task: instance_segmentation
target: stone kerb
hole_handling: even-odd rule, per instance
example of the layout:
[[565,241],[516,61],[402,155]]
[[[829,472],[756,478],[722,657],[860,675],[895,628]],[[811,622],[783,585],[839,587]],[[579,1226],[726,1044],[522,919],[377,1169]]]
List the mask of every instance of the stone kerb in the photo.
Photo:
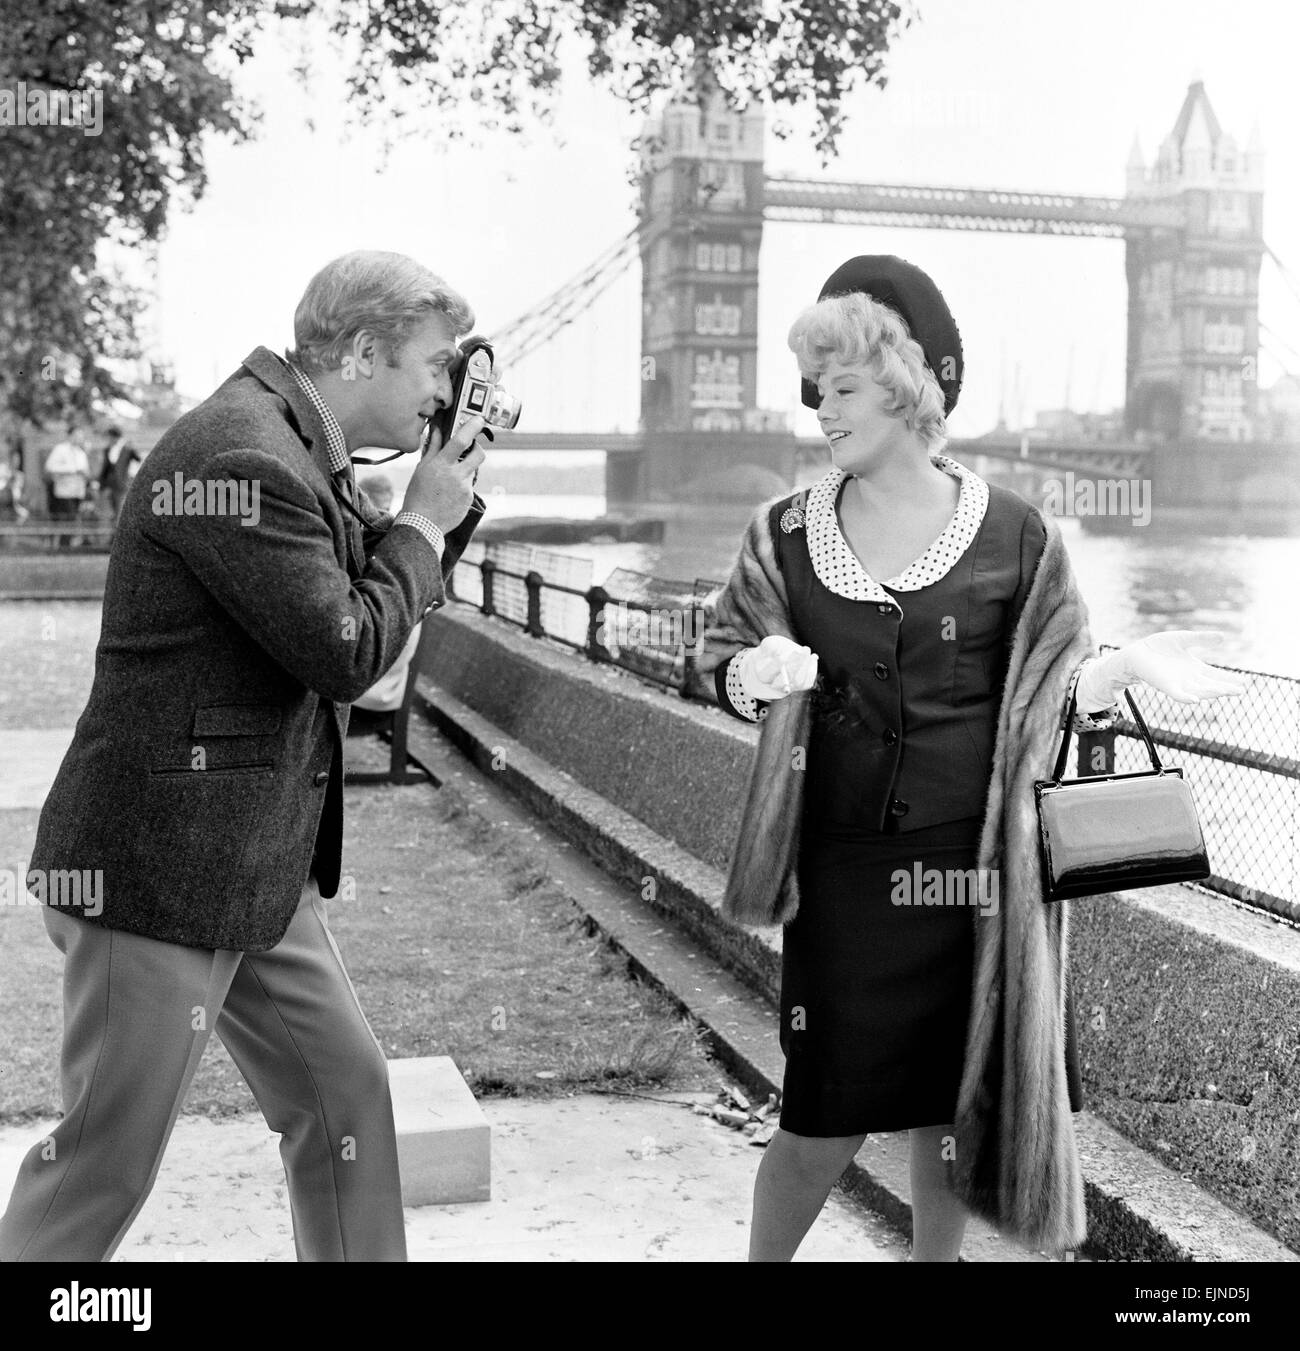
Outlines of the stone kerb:
[[1294,1249],[1300,1246],[1300,931],[1189,886],[1170,886],[1080,899],[1071,906],[1071,963],[1084,1081],[1089,1106],[1170,1169],[1206,1187]]
[[443,630],[424,673],[487,720],[589,788],[712,866],[725,870],[738,826],[757,734],[717,708],[658,689],[620,669],[591,663],[548,641],[532,639],[467,607],[453,606],[430,618]]
[[[1164,887],[1081,899],[1071,905],[1072,976],[1088,1105],[1175,1172],[1213,1191],[1296,1250],[1300,1248],[1300,1081],[1297,1066],[1300,989],[1300,932],[1190,887]],[[466,606],[451,606],[432,619],[442,631],[426,673],[434,683],[559,772],[724,875],[751,765],[756,732],[715,708],[651,686],[627,673],[592,664],[557,645],[531,638]],[[711,923],[719,930],[714,951],[736,950],[737,931],[699,905],[682,916],[693,930]],[[746,961],[770,993],[773,970],[769,960]],[[634,863],[617,870],[631,880]]]

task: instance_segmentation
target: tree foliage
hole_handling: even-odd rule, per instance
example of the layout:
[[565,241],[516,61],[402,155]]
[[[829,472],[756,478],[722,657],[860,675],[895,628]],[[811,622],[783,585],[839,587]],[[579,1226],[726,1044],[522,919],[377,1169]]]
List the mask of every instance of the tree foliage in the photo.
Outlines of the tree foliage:
[[885,84],[883,65],[891,41],[913,16],[893,0],[559,0],[428,0],[400,0],[379,4],[366,0],[335,0],[331,9],[334,31],[352,41],[357,63],[350,85],[363,119],[401,117],[410,102],[387,97],[400,89],[413,94],[415,107],[438,114],[437,129],[453,139],[482,127],[519,131],[532,120],[549,120],[560,81],[560,43],[573,38],[584,48],[590,76],[642,112],[656,94],[690,83],[720,88],[741,109],[754,96],[779,107],[811,106],[817,114],[816,146],[825,156],[832,151],[842,124],[844,97],[860,84]]
[[263,6],[259,0],[76,0],[0,0],[0,88],[15,95],[59,91],[101,97],[102,123],[96,134],[84,125],[18,125],[11,116],[0,132],[0,408],[37,422],[89,412],[95,400],[121,392],[109,369],[113,359],[135,355],[135,321],[142,297],[115,272],[112,248],[134,249],[159,237],[176,196],[198,196],[205,185],[202,137],[209,132],[247,135],[250,118],[239,106],[221,61],[245,58]]
[[[318,9],[301,0],[0,0],[0,94],[25,86],[102,96],[103,127],[93,136],[77,125],[0,125],[0,409],[40,422],[89,410],[97,400],[120,392],[110,372],[113,358],[134,355],[140,297],[113,272],[112,248],[138,249],[159,239],[174,203],[200,196],[205,186],[204,137],[212,133],[244,138],[257,122],[231,82],[270,17],[293,21]],[[824,153],[834,146],[845,95],[858,83],[884,83],[883,60],[904,15],[901,5],[884,0],[435,0],[329,0],[327,21],[354,59],[349,92],[361,121],[383,121],[451,139],[493,130],[521,131],[531,120],[550,121],[558,92],[563,43],[578,43],[592,78],[644,112],[656,93],[692,82],[702,94],[715,85],[741,107],[753,96],[784,107],[811,106],[818,116],[817,143]]]

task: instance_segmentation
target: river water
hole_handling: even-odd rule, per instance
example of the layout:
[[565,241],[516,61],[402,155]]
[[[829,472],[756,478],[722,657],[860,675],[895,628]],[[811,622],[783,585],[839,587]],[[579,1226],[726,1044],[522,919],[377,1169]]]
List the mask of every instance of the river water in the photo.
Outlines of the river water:
[[[1121,535],[1087,533],[1078,518],[1061,518],[1060,525],[1098,642],[1120,644],[1166,629],[1208,629],[1225,635],[1220,663],[1300,678],[1300,539],[1217,535],[1211,518],[1196,529],[1160,530],[1156,522]],[[614,568],[627,568],[675,579],[726,578],[751,511],[747,506],[687,509],[667,521],[664,540],[658,545],[602,543],[546,547],[593,559],[592,583],[602,582]],[[604,513],[605,499],[598,495],[546,496],[500,492],[487,496],[491,516],[567,516],[586,520]]]
[[[1134,692],[1152,727],[1241,748],[1254,760],[1265,754],[1300,760],[1300,619],[1295,590],[1300,574],[1300,539],[1216,535],[1212,519],[1195,528],[1158,529],[1155,522],[1125,534],[1089,534],[1077,517],[1058,519],[1098,642],[1120,645],[1151,633],[1172,629],[1204,629],[1225,635],[1216,663],[1294,679],[1250,678],[1246,696],[1183,706],[1141,685]],[[1215,873],[1274,897],[1300,897],[1300,782],[1182,749],[1165,759],[1183,765],[1195,784],[1198,807]],[[591,563],[590,571],[568,564],[564,584],[582,586],[604,582],[617,567],[687,582],[727,576],[752,509],[746,507],[672,508],[661,545],[597,542],[544,548]],[[491,517],[560,516],[588,519],[604,513],[603,496],[529,496],[501,491],[487,494]],[[544,596],[543,622],[553,631],[567,631],[581,641],[587,608],[581,600]],[[1122,737],[1116,742],[1116,769],[1126,773],[1150,767],[1139,742]],[[555,565],[550,574],[559,581],[565,566]]]

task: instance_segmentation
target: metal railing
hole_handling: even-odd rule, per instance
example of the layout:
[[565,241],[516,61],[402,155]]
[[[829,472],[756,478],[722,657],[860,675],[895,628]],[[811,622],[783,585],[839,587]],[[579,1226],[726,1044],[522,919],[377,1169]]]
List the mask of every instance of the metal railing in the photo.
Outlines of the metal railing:
[[[1194,792],[1214,874],[1200,886],[1297,923],[1300,918],[1300,680],[1243,669],[1249,688],[1243,697],[1184,706],[1145,685],[1136,697],[1158,747],[1176,752]],[[707,579],[676,582],[622,569],[604,584],[581,588],[550,582],[536,566],[522,573],[504,567],[491,556],[491,545],[481,558],[463,557],[448,590],[453,598],[522,629],[534,637],[553,640],[597,663],[614,665],[690,698],[697,697],[695,667],[703,630],[703,598],[721,583]],[[1122,718],[1111,732],[1082,734],[1078,741],[1080,762],[1091,773],[1134,772],[1150,766],[1137,726]],[[549,591],[581,603],[566,624],[548,626],[543,621],[544,598]]]
[[[703,596],[719,584],[712,581],[674,583],[621,568],[606,580],[616,582],[617,592],[604,585],[574,587],[549,580],[536,567],[523,572],[505,567],[492,556],[497,546],[488,546],[477,559],[469,551],[460,561],[447,590],[453,599],[474,605],[483,613],[516,625],[534,637],[547,638],[583,654],[594,663],[614,665],[691,698]],[[547,626],[543,620],[544,599],[547,593],[570,598],[567,622]],[[475,569],[477,578],[462,576],[466,568]],[[546,555],[536,549],[533,554],[545,565]]]
[[63,554],[104,553],[110,549],[115,531],[114,523],[93,517],[82,516],[60,520],[46,519],[21,522],[7,521],[0,522],[0,552],[10,551],[16,554]]
[[[1193,791],[1214,874],[1201,886],[1300,923],[1300,679],[1225,666],[1247,682],[1245,695],[1183,705],[1147,684],[1133,693],[1158,749],[1177,752],[1171,763],[1182,765]],[[1123,717],[1111,733],[1099,734],[1093,744],[1080,739],[1081,761],[1093,772],[1132,772],[1149,768],[1149,757],[1135,723]],[[1083,746],[1097,744],[1103,753],[1095,759],[1084,758]]]

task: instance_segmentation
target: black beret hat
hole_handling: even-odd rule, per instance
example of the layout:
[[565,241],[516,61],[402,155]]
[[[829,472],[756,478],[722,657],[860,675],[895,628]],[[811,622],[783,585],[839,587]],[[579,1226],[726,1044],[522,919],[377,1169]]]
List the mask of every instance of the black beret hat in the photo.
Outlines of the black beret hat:
[[[834,271],[823,286],[818,301],[861,291],[898,313],[919,345],[943,392],[945,415],[955,407],[962,382],[963,364],[960,333],[939,289],[925,271],[894,255],[863,255],[851,258]],[[811,408],[818,408],[820,400],[815,383],[805,378],[802,382],[802,403]]]

